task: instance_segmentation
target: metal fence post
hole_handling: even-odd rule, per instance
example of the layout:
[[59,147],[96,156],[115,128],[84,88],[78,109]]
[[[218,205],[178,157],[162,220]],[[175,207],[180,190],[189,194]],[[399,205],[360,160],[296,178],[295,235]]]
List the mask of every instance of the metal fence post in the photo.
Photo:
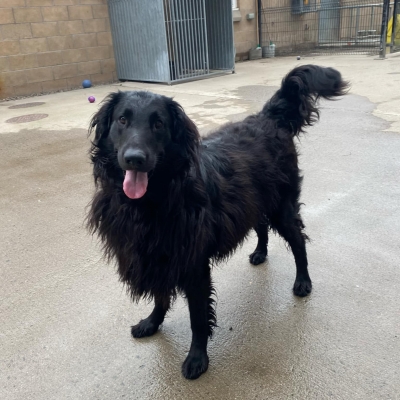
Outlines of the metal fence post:
[[398,6],[399,0],[394,0],[393,16],[392,23],[391,41],[390,45],[390,49],[391,53],[393,52],[393,48],[395,44],[396,33],[397,21]]
[[258,25],[258,30],[259,36],[258,40],[259,42],[259,46],[262,46],[262,9],[261,0],[258,0],[257,3],[257,7]]
[[355,43],[357,44],[359,37],[359,29],[360,13],[360,8],[357,8],[356,15],[356,21],[355,38]]
[[389,19],[390,0],[384,0],[383,6],[382,17],[381,35],[380,42],[380,58],[383,59],[386,57],[386,48],[387,30]]

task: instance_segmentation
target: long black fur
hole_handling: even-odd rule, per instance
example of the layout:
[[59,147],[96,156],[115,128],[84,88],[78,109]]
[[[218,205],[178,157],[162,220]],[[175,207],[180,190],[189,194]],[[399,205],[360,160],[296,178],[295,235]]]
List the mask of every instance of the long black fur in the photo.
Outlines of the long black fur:
[[[92,120],[90,129],[95,131],[91,152],[96,190],[88,217],[88,226],[91,232],[100,234],[106,257],[116,260],[121,281],[125,283],[133,299],[146,298],[155,299],[155,307],[150,316],[132,328],[132,335],[136,337],[149,336],[156,332],[177,293],[183,293],[188,300],[193,336],[190,352],[182,367],[183,376],[194,380],[208,368],[207,339],[216,323],[211,274],[212,264],[227,258],[243,242],[250,230],[254,228],[258,235],[258,246],[250,256],[250,263],[257,264],[264,262],[267,255],[268,228],[278,232],[287,242],[295,257],[297,273],[293,290],[297,296],[307,296],[311,291],[311,282],[308,272],[304,228],[299,212],[299,200],[301,184],[294,138],[319,118],[317,102],[320,97],[330,99],[345,94],[348,85],[337,70],[307,64],[294,69],[283,79],[281,87],[258,114],[252,115],[240,122],[227,124],[202,140],[195,125],[187,116],[179,104],[169,98],[147,92],[120,92],[110,94]],[[125,195],[122,187],[126,165],[121,165],[119,152],[127,148],[143,150],[147,156],[155,160],[148,170],[149,179],[147,191],[142,198],[132,200]],[[154,117],[159,121],[161,128],[154,128]],[[119,119],[122,114],[127,122],[122,126]]]

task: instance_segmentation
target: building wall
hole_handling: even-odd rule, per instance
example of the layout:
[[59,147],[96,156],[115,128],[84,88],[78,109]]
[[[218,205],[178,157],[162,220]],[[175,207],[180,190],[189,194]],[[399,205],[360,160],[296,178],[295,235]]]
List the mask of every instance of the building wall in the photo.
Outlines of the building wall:
[[83,79],[90,79],[94,84],[110,82],[116,80],[115,66],[107,5],[107,0],[0,0],[0,77],[3,85],[2,98],[43,93],[79,87]]
[[[80,87],[83,79],[89,79],[95,84],[111,82],[117,80],[107,4],[107,0],[0,0],[0,80],[2,87],[0,98],[38,94]],[[234,22],[234,38],[237,55],[245,55],[258,44],[257,25],[257,0],[237,0],[237,8],[233,13],[239,21]],[[254,13],[256,18],[249,20],[245,17],[250,13]]]
[[[257,4],[256,0],[237,0],[238,10],[233,11],[234,18],[240,15],[240,21],[233,21],[234,33],[234,41],[237,55],[249,52],[250,49],[256,47],[258,43],[257,30]],[[254,13],[256,17],[252,20],[247,20],[246,15],[250,13]]]

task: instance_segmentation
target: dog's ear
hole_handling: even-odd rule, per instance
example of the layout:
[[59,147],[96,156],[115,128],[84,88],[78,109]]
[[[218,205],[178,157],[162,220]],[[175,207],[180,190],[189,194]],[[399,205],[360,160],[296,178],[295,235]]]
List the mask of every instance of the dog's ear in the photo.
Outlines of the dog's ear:
[[103,100],[101,108],[96,113],[91,120],[89,128],[89,136],[94,130],[95,136],[93,142],[94,145],[97,145],[102,138],[107,136],[111,125],[111,121],[114,108],[121,98],[124,93],[120,92],[111,93]]
[[190,152],[192,152],[198,145],[200,140],[200,136],[197,128],[195,124],[186,114],[183,109],[181,105],[172,99],[168,99],[168,108],[171,116],[172,122],[172,141],[182,146]]

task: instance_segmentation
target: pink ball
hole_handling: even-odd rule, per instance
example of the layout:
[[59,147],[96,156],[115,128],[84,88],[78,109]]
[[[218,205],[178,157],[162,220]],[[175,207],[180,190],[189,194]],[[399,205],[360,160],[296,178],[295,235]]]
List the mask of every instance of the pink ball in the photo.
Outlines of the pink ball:
[[89,95],[88,100],[90,103],[94,103],[95,101],[95,97],[94,96],[90,96]]

